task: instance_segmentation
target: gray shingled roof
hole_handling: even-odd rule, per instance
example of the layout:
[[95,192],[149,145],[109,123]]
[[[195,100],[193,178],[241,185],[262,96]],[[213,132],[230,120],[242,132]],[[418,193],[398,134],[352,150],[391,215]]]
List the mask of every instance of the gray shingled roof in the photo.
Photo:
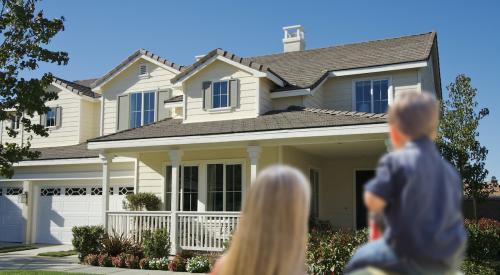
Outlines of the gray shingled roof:
[[63,78],[54,77],[54,82],[58,84],[71,91],[80,95],[84,95],[92,98],[96,98],[100,97],[100,94],[94,93],[91,89],[89,85],[89,82],[95,80],[95,79],[82,80],[70,81],[62,79]]
[[41,152],[41,156],[38,160],[66,159],[75,158],[94,158],[99,156],[99,152],[94,150],[87,150],[87,143],[82,143],[82,144],[67,146],[40,148],[32,149],[32,150]]
[[272,72],[285,81],[287,85],[284,89],[312,88],[316,85],[331,71],[369,67],[427,60],[430,55],[432,46],[436,38],[436,32],[431,32],[415,35],[343,45],[293,52],[243,58],[221,49],[215,49],[198,61],[184,70],[171,81],[174,83],[215,55],[220,55],[255,69],[265,72]]
[[93,88],[99,85],[105,81],[110,77],[127,65],[133,60],[139,56],[144,55],[149,57],[174,69],[179,71],[183,70],[184,66],[171,62],[170,61],[163,58],[148,51],[143,49],[139,49],[132,54],[119,64],[103,76],[95,81],[91,86]]
[[296,129],[326,127],[370,124],[386,122],[386,114],[379,114],[355,112],[315,109],[296,107],[291,107],[286,110],[280,111],[273,111],[255,118],[219,121],[214,121],[195,123],[182,123],[182,119],[168,119],[152,124],[138,128],[123,131],[89,140],[89,142],[93,142],[125,140],[170,137],[195,136],[205,135],[224,134],[266,131],[290,129]]

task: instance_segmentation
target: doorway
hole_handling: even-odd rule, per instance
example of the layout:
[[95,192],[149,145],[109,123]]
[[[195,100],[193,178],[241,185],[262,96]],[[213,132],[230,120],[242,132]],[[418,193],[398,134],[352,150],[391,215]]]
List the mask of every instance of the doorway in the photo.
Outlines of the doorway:
[[367,210],[364,204],[363,196],[364,190],[364,186],[369,180],[373,178],[375,174],[375,170],[357,170],[355,173],[355,199],[356,199],[355,203],[356,207],[355,211],[356,215],[356,229],[361,229],[367,227]]

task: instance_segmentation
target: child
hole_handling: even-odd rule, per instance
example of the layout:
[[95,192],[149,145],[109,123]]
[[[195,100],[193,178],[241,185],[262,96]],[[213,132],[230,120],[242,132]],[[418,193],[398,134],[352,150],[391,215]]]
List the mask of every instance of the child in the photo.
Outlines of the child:
[[366,267],[375,267],[390,272],[405,274],[446,274],[457,269],[465,248],[466,238],[461,211],[461,180],[455,169],[443,159],[433,142],[439,121],[439,103],[430,93],[404,93],[391,106],[388,113],[391,141],[396,150],[384,156],[379,162],[375,177],[365,187],[364,203],[372,214],[383,213],[387,224],[384,234],[380,239],[368,243],[357,250],[346,268],[346,273]]

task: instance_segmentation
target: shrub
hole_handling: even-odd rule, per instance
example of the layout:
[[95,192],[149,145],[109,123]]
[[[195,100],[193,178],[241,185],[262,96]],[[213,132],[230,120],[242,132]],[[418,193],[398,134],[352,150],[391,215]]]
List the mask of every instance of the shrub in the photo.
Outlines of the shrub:
[[149,260],[148,258],[144,258],[139,261],[139,265],[140,269],[149,269]]
[[111,267],[112,265],[111,257],[109,255],[105,254],[100,254],[98,257],[98,262],[99,266],[106,267]]
[[112,265],[115,267],[120,268],[125,267],[125,255],[123,254],[121,254],[114,257],[111,257],[112,261]]
[[132,242],[123,235],[125,234],[117,234],[114,230],[112,234],[105,234],[105,236],[102,241],[101,250],[102,253],[107,254],[113,257],[114,257],[122,253],[126,253],[130,250],[132,246]]
[[142,245],[131,241],[130,246],[124,251],[123,252],[127,254],[133,255],[141,259],[144,257],[144,249]]
[[186,258],[184,258],[181,254],[177,254],[168,264],[168,269],[169,271],[184,272],[186,271]]
[[210,267],[209,262],[207,257],[203,256],[196,256],[187,260],[186,265],[186,271],[193,273],[206,273],[210,271]]
[[151,231],[148,230],[143,232],[143,241],[144,253],[146,257],[153,258],[157,258],[168,257],[170,250],[170,243],[169,234],[167,229],[157,229],[159,230]]
[[99,262],[98,261],[98,255],[94,254],[87,254],[84,259],[84,263],[90,265],[94,266],[98,266]]
[[104,236],[105,232],[104,228],[101,226],[78,226],[72,228],[73,238],[72,243],[75,249],[78,253],[79,260],[83,261],[86,256],[90,254],[98,254],[100,250],[102,240]]
[[163,270],[167,270],[167,268],[169,264],[168,258],[164,257],[162,258],[154,258],[149,260],[149,265],[150,269]]
[[368,234],[366,230],[354,231],[347,230],[317,229],[312,229],[309,235],[308,249],[306,255],[306,259],[307,269],[309,273],[320,274],[326,274],[333,271],[337,274],[341,274],[343,269],[351,257],[356,248],[367,241]]
[[140,211],[144,210],[151,211],[156,211],[160,210],[161,202],[160,198],[158,198],[155,194],[151,193],[138,193],[134,194],[128,194],[123,202],[123,207],[128,210],[135,211]]
[[495,275],[496,273],[495,269],[483,263],[478,262],[469,260],[465,260],[462,264],[460,268],[462,272],[466,275],[474,275],[478,274],[485,275]]
[[126,255],[125,256],[125,263],[126,267],[130,268],[131,269],[138,269],[139,267],[139,257],[138,257],[134,255],[128,254]]
[[495,260],[500,258],[500,222],[495,220],[489,219],[481,219],[478,221],[466,221],[465,225],[467,230],[469,239],[468,241],[467,256],[474,260]]

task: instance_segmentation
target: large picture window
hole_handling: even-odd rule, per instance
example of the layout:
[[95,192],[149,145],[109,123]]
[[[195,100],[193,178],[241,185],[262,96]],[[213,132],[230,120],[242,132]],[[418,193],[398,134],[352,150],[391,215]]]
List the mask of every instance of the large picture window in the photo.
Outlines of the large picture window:
[[155,92],[145,92],[143,93],[134,93],[130,94],[130,128],[135,128],[155,122]]
[[355,81],[355,107],[356,111],[360,112],[383,113],[387,112],[388,105],[389,91],[389,81],[386,79],[382,79],[378,80],[371,80]]
[[226,81],[222,81],[218,82],[214,82],[213,85],[212,107],[213,108],[221,108],[228,107],[229,105],[229,101],[228,82]]
[[240,211],[242,200],[242,164],[209,164],[207,167],[207,200],[208,198],[207,207],[207,211]]
[[[179,183],[178,204],[177,206],[180,211],[197,211],[198,195],[198,166],[179,166]],[[165,176],[166,180],[165,199],[165,208],[167,211],[171,211],[172,187],[172,166],[167,166]]]

